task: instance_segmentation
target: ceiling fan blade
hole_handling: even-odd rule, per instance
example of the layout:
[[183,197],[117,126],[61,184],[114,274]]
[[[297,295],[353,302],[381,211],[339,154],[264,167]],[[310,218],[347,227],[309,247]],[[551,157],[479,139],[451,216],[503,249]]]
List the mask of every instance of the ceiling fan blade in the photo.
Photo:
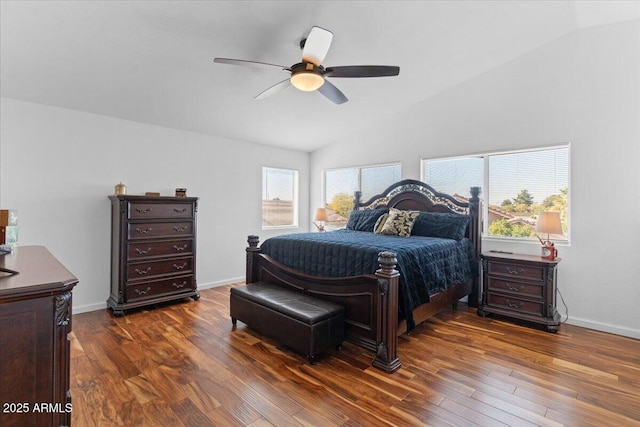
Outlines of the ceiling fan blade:
[[302,55],[303,61],[310,62],[317,66],[320,65],[326,56],[331,45],[333,34],[329,31],[320,27],[314,26],[311,30],[304,43]]
[[357,66],[344,66],[330,67],[326,68],[326,76],[333,77],[357,78],[368,77],[376,77],[397,76],[400,70],[398,66],[385,66],[363,65]]
[[291,86],[290,79],[286,79],[270,87],[262,92],[256,96],[255,97],[256,100],[260,100],[272,95],[290,86]]
[[289,67],[284,66],[280,65],[261,62],[255,61],[236,59],[224,58],[214,58],[214,63],[219,63],[233,65],[238,65],[256,67],[275,67],[279,68],[283,70],[289,70]]
[[325,78],[324,84],[317,90],[322,94],[330,100],[336,104],[341,104],[348,101],[348,98],[335,86],[327,80]]

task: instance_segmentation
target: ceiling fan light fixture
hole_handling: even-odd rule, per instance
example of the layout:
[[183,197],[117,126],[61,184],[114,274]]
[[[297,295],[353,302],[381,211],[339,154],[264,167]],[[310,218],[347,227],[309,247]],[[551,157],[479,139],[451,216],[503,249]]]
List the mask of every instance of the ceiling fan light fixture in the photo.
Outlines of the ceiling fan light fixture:
[[324,84],[324,80],[323,76],[315,72],[311,71],[305,71],[293,74],[290,79],[293,86],[300,90],[305,91],[313,91],[318,89]]
[[323,68],[310,62],[303,62],[293,66],[291,70],[292,74],[290,80],[292,85],[298,89],[304,91],[314,91],[321,87],[324,83],[324,77],[322,72]]

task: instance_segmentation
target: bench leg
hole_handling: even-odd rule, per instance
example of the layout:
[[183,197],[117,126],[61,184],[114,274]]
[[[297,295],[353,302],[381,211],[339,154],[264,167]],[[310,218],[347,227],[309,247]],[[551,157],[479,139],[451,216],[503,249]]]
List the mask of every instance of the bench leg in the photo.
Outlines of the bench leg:
[[307,356],[307,358],[309,362],[311,365],[315,365],[315,356],[311,355]]
[[236,326],[237,322],[237,318],[233,317],[231,318],[232,322],[232,325],[235,326]]

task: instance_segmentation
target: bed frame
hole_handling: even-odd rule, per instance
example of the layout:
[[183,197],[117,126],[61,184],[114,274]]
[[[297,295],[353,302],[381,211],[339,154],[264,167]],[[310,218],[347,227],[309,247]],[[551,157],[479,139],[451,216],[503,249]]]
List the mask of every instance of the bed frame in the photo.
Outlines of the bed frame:
[[[248,236],[249,246],[246,250],[246,283],[270,283],[294,289],[340,304],[346,308],[346,340],[375,352],[373,366],[392,373],[402,365],[397,355],[397,337],[407,331],[406,321],[398,322],[398,272],[395,268],[397,262],[395,252],[380,252],[378,259],[381,268],[374,274],[346,277],[321,277],[307,275],[283,265],[266,255],[260,252],[258,236]],[[407,179],[392,185],[382,193],[362,203],[360,191],[355,194],[354,209],[395,208],[399,209],[468,214],[470,219],[466,234],[473,243],[478,264],[481,251],[480,187],[471,187],[471,196],[467,202],[458,200],[449,195],[435,191],[432,187],[420,181]],[[468,295],[468,306],[477,307],[479,295],[479,276],[467,282],[458,284],[446,290],[430,296],[430,302],[417,307],[413,313],[416,326],[448,306],[455,306],[458,300]]]

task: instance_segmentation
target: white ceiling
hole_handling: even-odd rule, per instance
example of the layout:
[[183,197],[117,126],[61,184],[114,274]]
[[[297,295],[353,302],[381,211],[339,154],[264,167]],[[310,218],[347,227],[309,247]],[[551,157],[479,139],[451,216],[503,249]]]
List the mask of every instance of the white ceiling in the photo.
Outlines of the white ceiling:
[[[447,89],[580,28],[640,17],[640,2],[556,1],[248,1],[1,1],[0,86],[1,96],[201,133],[307,151],[312,151],[385,117],[412,106]],[[287,77],[285,71],[214,64],[212,59],[219,56],[289,65],[299,62],[301,54],[298,44],[315,24],[333,31],[333,43],[323,65],[399,65],[399,77],[364,79],[331,79],[350,99],[346,104],[335,105],[318,93],[302,93],[291,87],[259,102],[252,98],[266,88]]]

